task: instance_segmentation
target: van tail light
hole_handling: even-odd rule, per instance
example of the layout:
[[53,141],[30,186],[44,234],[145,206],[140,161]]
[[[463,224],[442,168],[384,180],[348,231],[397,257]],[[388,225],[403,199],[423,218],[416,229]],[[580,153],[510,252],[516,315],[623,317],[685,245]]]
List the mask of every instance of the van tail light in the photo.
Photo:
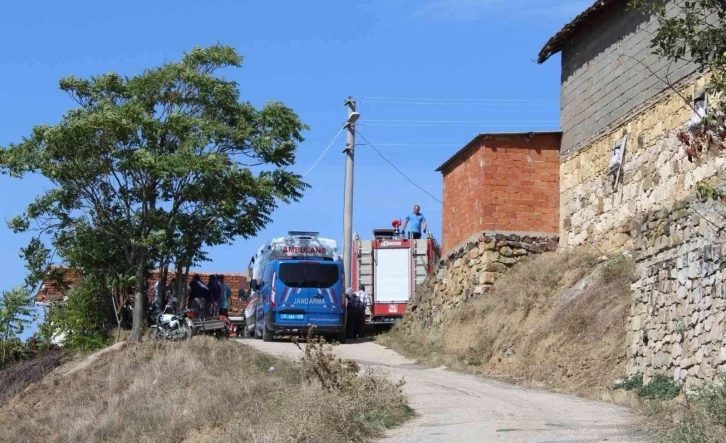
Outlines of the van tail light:
[[271,284],[271,308],[275,310],[276,304],[276,272],[273,272]]

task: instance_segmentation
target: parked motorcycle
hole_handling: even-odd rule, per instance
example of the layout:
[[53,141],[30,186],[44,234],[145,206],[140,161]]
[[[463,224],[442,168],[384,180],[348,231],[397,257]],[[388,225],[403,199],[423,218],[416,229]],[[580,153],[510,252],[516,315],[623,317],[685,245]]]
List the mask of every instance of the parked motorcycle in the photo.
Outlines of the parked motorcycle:
[[183,310],[177,314],[173,313],[176,300],[174,298],[172,302],[165,307],[164,312],[157,315],[154,322],[149,328],[148,336],[150,340],[158,341],[159,340],[168,340],[173,341],[188,340],[192,338],[194,326],[192,319],[194,312],[193,310]]

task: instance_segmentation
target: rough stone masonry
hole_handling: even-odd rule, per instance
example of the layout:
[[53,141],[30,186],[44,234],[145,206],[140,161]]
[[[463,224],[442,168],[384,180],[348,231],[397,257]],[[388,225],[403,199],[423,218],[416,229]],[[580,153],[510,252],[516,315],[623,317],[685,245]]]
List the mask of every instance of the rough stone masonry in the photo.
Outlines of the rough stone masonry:
[[452,309],[466,301],[486,293],[501,275],[521,260],[533,254],[557,250],[559,237],[555,235],[551,236],[522,236],[518,234],[490,233],[484,232],[455,248],[440,261],[436,270],[417,289],[409,304],[407,314],[401,322],[400,327],[407,328],[414,324],[426,327],[442,324]]
[[721,269],[726,257],[726,239],[723,234],[724,219],[722,203],[705,202],[694,197],[675,203],[666,208],[648,213],[633,223],[632,230],[635,246],[638,280],[632,285],[633,295],[627,337],[628,375],[643,374],[645,383],[656,374],[667,374],[690,389],[703,383],[715,381],[718,373],[726,370],[726,270]]

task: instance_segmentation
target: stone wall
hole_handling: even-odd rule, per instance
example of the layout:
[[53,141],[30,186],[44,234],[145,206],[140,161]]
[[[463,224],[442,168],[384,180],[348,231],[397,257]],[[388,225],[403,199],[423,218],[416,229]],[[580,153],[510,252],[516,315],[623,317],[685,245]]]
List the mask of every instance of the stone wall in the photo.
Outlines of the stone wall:
[[[630,234],[630,223],[640,214],[666,207],[675,201],[687,198],[699,181],[716,176],[726,168],[725,157],[710,158],[706,155],[702,161],[689,162],[682,144],[676,137],[676,130],[683,128],[693,112],[679,95],[672,94],[613,130],[610,134],[574,153],[561,159],[560,174],[560,243],[562,247],[570,247],[588,243],[597,245],[602,250],[633,249],[635,240]],[[614,142],[621,138],[625,133],[629,134],[626,148],[622,180],[614,191],[606,172]],[[680,93],[685,97],[690,97],[705,85],[707,77],[702,77]]]
[[719,212],[724,207],[717,203],[701,202],[693,198],[650,213],[633,222],[632,233],[636,241],[635,255],[639,280],[633,284],[633,297],[627,337],[628,367],[629,376],[641,372],[646,382],[655,374],[666,374],[690,388],[715,379],[717,372],[726,370],[726,270],[721,270],[721,264],[726,258],[726,237],[722,235],[723,217]]
[[448,253],[440,262],[436,270],[417,289],[409,304],[407,313],[403,321],[403,327],[407,324],[430,326],[441,324],[446,318],[447,313],[460,304],[487,292],[498,278],[511,267],[527,256],[548,251],[555,251],[558,246],[558,236],[533,237],[508,234],[483,233]]

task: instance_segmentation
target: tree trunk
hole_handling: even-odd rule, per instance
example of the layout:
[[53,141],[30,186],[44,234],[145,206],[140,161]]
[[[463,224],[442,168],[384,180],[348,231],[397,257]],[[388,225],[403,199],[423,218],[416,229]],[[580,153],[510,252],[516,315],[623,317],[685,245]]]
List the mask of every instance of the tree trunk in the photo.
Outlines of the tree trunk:
[[115,342],[117,344],[120,340],[121,331],[122,315],[122,309],[121,302],[117,303],[117,298],[120,291],[119,289],[114,289],[110,291],[113,305],[114,313],[117,324],[117,336]]
[[144,247],[139,247],[139,251],[137,258],[136,279],[137,277],[132,329],[129,339],[130,342],[141,342],[146,315],[146,306],[145,299],[147,299],[145,279],[145,275],[146,251]]
[[159,297],[159,306],[162,311],[165,309],[166,305],[167,295],[166,288],[168,277],[168,261],[164,256],[160,262],[158,291]]
[[177,298],[177,312],[183,310],[186,306],[185,291],[185,287],[183,279],[183,271],[178,264],[174,264],[177,269],[175,269],[175,285],[174,292]]

